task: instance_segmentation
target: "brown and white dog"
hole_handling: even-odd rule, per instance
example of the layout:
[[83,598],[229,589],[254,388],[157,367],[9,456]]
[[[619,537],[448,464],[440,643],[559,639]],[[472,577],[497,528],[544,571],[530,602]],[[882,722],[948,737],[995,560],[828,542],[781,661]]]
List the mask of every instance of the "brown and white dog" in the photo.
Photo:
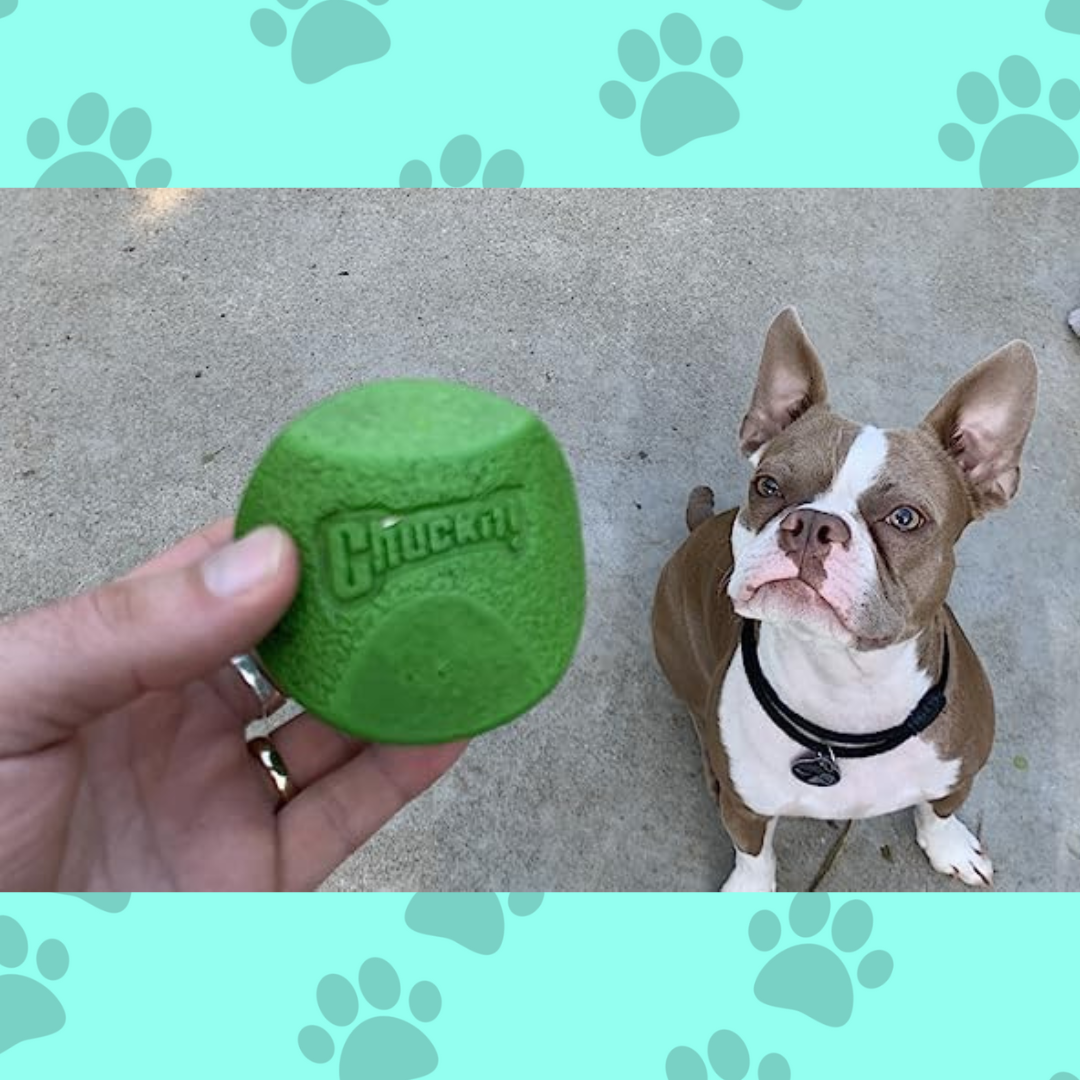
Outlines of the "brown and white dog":
[[1037,372],[1031,348],[1021,340],[1008,343],[957,381],[917,428],[888,431],[842,418],[829,410],[824,371],[793,307],[777,315],[768,332],[756,387],[740,432],[741,449],[755,468],[743,506],[714,516],[711,490],[695,488],[686,511],[690,535],[662,570],[653,607],[653,638],[658,661],[676,693],[690,708],[702,749],[706,779],[737,852],[724,891],[775,891],[773,833],[779,816],[858,820],[914,806],[917,840],[935,869],[973,885],[992,883],[991,862],[979,841],[955,815],[990,753],[994,729],[993,693],[979,660],[945,601],[955,566],[954,546],[970,522],[1009,502],[1019,487],[1021,452],[1036,410]]

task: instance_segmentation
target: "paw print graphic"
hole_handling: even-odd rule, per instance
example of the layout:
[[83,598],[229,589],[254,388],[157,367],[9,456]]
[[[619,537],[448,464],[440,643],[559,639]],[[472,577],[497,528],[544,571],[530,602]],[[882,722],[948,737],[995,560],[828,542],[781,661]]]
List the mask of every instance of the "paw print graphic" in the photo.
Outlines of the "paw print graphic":
[[[775,954],[762,969],[755,983],[754,992],[759,1001],[770,1006],[797,1011],[827,1026],[840,1027],[847,1023],[852,1014],[854,999],[853,984],[846,965],[838,953],[853,953],[863,948],[871,936],[873,921],[871,909],[863,900],[847,901],[836,913],[830,929],[834,948],[815,942],[792,945]],[[828,921],[831,905],[828,893],[797,894],[792,902],[788,920],[791,931],[803,939],[818,935]],[[863,956],[857,970],[857,980],[865,989],[877,989],[891,977],[893,966],[892,956],[884,950],[875,950]],[[770,952],[777,947],[782,933],[780,921],[772,911],[762,910],[753,915],[748,928],[751,943],[760,951]]]
[[[351,1030],[340,1051],[338,1073],[341,1080],[415,1080],[434,1071],[438,1064],[438,1054],[426,1034],[409,1021],[396,1016],[377,1015],[364,1020]],[[383,958],[370,958],[361,966],[357,982],[363,999],[371,1008],[386,1012],[398,1004],[401,992],[400,980],[394,967]],[[316,1001],[326,1023],[346,1028],[355,1022],[359,1012],[359,1001],[352,983],[339,974],[328,974],[317,984]],[[336,1042],[325,1027],[310,1024],[299,1031],[298,1042],[301,1053],[312,1063],[323,1064],[333,1060]],[[408,999],[410,1014],[419,1022],[428,1023],[436,1019],[441,1009],[441,995],[434,983],[423,981],[414,984]]]

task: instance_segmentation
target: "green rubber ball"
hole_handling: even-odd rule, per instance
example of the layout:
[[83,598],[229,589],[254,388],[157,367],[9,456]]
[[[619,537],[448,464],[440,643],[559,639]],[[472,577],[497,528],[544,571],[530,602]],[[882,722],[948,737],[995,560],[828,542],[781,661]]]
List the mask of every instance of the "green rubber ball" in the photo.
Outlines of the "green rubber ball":
[[269,523],[288,531],[301,553],[299,593],[281,621],[256,649],[260,662],[281,691],[323,720],[364,740],[404,744],[436,743],[469,737],[516,719],[551,692],[566,672],[577,646],[585,611],[584,551],[574,483],[562,451],[545,425],[528,410],[486,392],[436,380],[393,380],[364,385],[329,397],[295,419],[273,440],[247,484],[237,515],[236,537]]

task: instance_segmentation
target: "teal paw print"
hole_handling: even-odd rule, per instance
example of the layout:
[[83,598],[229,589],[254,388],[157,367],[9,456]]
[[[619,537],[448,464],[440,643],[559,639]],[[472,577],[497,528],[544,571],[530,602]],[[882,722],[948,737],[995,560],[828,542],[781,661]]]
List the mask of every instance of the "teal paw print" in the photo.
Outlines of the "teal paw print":
[[[482,156],[479,142],[471,135],[460,135],[451,140],[444,149],[440,159],[440,175],[448,187],[461,187],[469,184],[479,172]],[[501,150],[491,157],[484,169],[481,183],[484,188],[520,188],[523,179],[524,164],[520,156],[514,150]],[[432,174],[428,164],[418,159],[407,162],[399,175],[399,187],[404,188],[431,188]]]
[[[727,90],[712,78],[698,72],[678,71],[663,77],[652,86],[641,110],[641,142],[651,155],[662,156],[679,149],[695,139],[712,136],[733,128],[739,121],[739,108]],[[629,30],[620,39],[618,49],[620,64],[627,75],[638,82],[647,83],[655,79],[660,69],[660,54],[653,39],[641,30]],[[660,38],[664,53],[675,63],[685,66],[695,63],[701,55],[702,39],[696,24],[686,16],[678,13],[666,16],[661,25]],[[628,119],[636,110],[636,98],[630,87],[620,81],[609,81],[600,88],[600,102],[605,111],[615,119]],[[742,49],[733,37],[721,37],[714,42],[710,51],[710,64],[717,75],[727,78],[736,75],[742,66]]]
[[[0,1054],[22,1042],[51,1035],[59,1031],[67,1021],[65,1011],[54,993],[36,979],[22,974],[0,975]],[[7,968],[18,968],[28,956],[28,940],[20,924],[9,916],[0,916],[0,965]],[[64,945],[59,940],[49,939],[39,946],[36,956],[37,971],[43,978],[54,981],[63,977],[68,970],[69,956]]]
[[[851,1018],[853,1004],[853,987],[846,966],[834,950],[820,944],[808,943],[788,947],[770,959],[758,976],[754,988],[755,996],[764,1004],[797,1011],[827,1026],[841,1027]],[[863,900],[850,900],[838,910],[832,924],[833,944],[842,952],[851,953],[862,948],[869,939],[874,924],[871,909]],[[789,926],[798,937],[809,938],[820,932],[828,920],[831,902],[827,893],[798,894],[793,900],[789,914]],[[874,990],[890,979],[893,968],[892,955],[882,950],[876,950],[865,955],[858,966],[857,977],[863,987]],[[754,915],[748,927],[751,943],[761,951],[771,951],[778,944],[781,934],[780,921],[772,911],[762,910]]]
[[[416,893],[409,902],[405,916],[406,923],[412,930],[425,935],[446,938],[480,955],[492,955],[502,946],[504,934],[504,918],[502,906],[494,893]],[[532,915],[541,906],[544,893],[510,893],[506,903],[512,913],[521,917]]]
[[[127,178],[121,168],[111,157],[94,150],[84,150],[67,154],[49,166],[37,181],[37,188],[60,187],[128,187]],[[145,152],[151,137],[151,120],[141,108],[128,108],[113,121],[109,136],[109,143],[113,157],[129,163]],[[109,122],[109,106],[100,94],[88,93],[76,100],[68,114],[67,129],[71,141],[80,146],[91,146],[104,135]],[[55,123],[49,118],[39,118],[31,124],[27,134],[27,147],[37,159],[46,160],[54,156],[59,147],[60,133]],[[163,158],[153,158],[143,163],[136,175],[135,186],[146,188],[168,187],[171,177],[171,166]]]
[[[374,14],[351,0],[322,0],[305,12],[296,26],[292,41],[292,64],[295,75],[303,84],[315,84],[345,68],[379,59],[389,51],[390,39],[387,30]],[[284,43],[288,34],[287,25],[279,13],[272,9],[262,8],[252,14],[250,24],[253,35],[263,46],[276,47]],[[309,0],[277,0],[282,7],[293,10],[302,9]],[[382,5],[387,0],[368,0],[371,4]]]
[[[1076,146],[1062,128],[1047,118],[1029,113],[1014,113],[998,121],[985,138],[979,160],[980,181],[984,187],[1023,187],[1036,181],[1062,175],[1071,171],[1079,160]],[[988,124],[998,115],[999,95],[989,77],[977,72],[968,72],[958,82],[957,97],[962,113],[974,124]],[[999,85],[1006,99],[1017,108],[1031,108],[1040,97],[1041,83],[1037,70],[1026,58],[1015,55],[1004,60],[999,71]],[[1080,87],[1070,79],[1062,78],[1051,87],[1048,97],[1050,109],[1059,120],[1069,121],[1080,112]],[[958,123],[948,123],[941,128],[938,137],[940,147],[947,156],[956,161],[967,161],[975,152],[975,142],[969,130]]]
[[18,0],[0,0],[0,19],[1,19],[10,15],[15,11],[18,5]]
[[766,0],[764,1],[772,6],[786,11],[795,9],[800,6],[802,0]]
[[[428,1037],[412,1023],[397,1017],[382,1015],[365,1019],[352,1030],[341,1049],[338,1076],[343,1080],[415,1080],[433,1072],[438,1064],[437,1052]],[[351,1026],[358,1014],[359,1002],[352,984],[342,976],[330,973],[319,982],[315,995],[320,1012],[327,1022],[339,1027]],[[384,959],[372,958],[364,962],[359,971],[358,984],[365,1001],[373,1008],[385,1011],[394,1007],[400,1001],[401,985],[396,970]],[[324,1027],[310,1024],[299,1032],[298,1041],[301,1052],[312,1063],[323,1064],[333,1059],[335,1048],[334,1039]],[[426,1023],[436,1019],[441,1009],[441,995],[434,983],[423,981],[414,985],[409,996],[409,1010],[416,1020]]]
[[[714,1033],[708,1043],[707,1054],[714,1073],[723,1080],[741,1080],[748,1075],[750,1065],[750,1055],[745,1043],[734,1031],[721,1030]],[[698,1053],[686,1045],[671,1050],[666,1062],[666,1080],[707,1080],[707,1072],[704,1062]],[[761,1059],[757,1072],[758,1080],[790,1080],[791,1070],[787,1060],[779,1053],[770,1053]]]
[[1045,13],[1046,22],[1053,28],[1067,33],[1080,34],[1080,0],[1049,0]]
[[130,901],[131,893],[84,893],[73,892],[62,894],[78,898],[88,903],[99,910],[112,914],[119,913],[126,909]]

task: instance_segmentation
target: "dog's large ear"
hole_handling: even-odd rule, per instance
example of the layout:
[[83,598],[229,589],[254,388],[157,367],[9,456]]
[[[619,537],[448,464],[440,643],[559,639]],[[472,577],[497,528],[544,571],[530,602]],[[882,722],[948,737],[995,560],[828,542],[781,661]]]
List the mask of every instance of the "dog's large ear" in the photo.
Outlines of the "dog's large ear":
[[1038,373],[1033,351],[1026,342],[1015,339],[981,362],[951,387],[923,422],[957,463],[966,478],[977,518],[1007,504],[1019,489],[1021,453],[1036,411]]
[[814,405],[824,404],[828,398],[824,372],[816,351],[805,331],[794,307],[787,307],[775,317],[768,330],[756,386],[749,408],[742,422],[739,435],[742,452],[749,457]]

